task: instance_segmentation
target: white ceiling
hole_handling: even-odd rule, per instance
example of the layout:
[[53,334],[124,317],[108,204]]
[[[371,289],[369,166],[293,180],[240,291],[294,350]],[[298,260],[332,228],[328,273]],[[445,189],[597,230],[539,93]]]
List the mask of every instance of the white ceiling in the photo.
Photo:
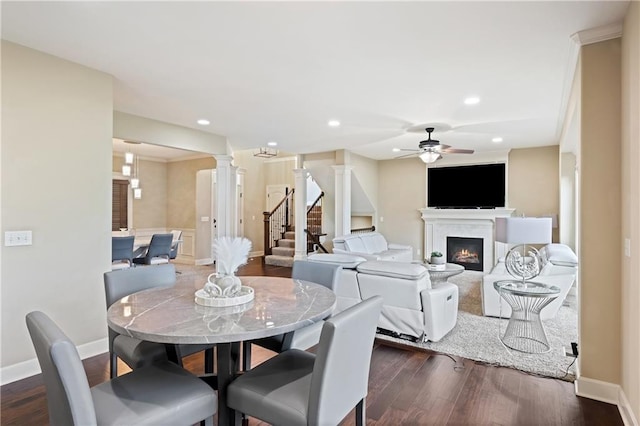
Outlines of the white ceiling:
[[[235,150],[260,147],[277,140],[279,149],[296,154],[345,149],[376,159],[395,158],[392,148],[415,148],[426,135],[422,130],[426,123],[443,123],[433,137],[453,147],[486,151],[557,144],[574,62],[571,36],[577,32],[621,22],[629,1],[397,2],[240,2],[1,2],[2,38],[114,75],[114,109],[124,112],[224,135]],[[462,100],[471,95],[480,97],[480,104],[467,107]],[[329,119],[337,119],[343,124],[335,129],[326,126]],[[195,124],[202,117],[212,121],[206,128]],[[500,145],[490,142],[496,135],[505,139]]]

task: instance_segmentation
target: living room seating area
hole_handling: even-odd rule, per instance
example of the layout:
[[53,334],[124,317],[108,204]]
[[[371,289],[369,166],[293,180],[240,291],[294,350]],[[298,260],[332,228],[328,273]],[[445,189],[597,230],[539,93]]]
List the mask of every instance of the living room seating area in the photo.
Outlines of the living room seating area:
[[407,245],[392,243],[388,243],[385,237],[381,234],[377,232],[367,232],[365,233],[356,233],[338,237],[333,239],[333,252],[337,254],[345,254],[359,256],[369,260],[381,260],[407,262],[413,261],[413,250],[411,246]]

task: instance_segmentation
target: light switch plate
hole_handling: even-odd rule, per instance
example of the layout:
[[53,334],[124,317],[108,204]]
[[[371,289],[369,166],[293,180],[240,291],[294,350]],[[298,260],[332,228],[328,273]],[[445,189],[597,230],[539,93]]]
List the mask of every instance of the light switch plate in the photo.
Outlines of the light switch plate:
[[32,245],[32,231],[28,230],[24,231],[5,231],[5,246],[23,246]]

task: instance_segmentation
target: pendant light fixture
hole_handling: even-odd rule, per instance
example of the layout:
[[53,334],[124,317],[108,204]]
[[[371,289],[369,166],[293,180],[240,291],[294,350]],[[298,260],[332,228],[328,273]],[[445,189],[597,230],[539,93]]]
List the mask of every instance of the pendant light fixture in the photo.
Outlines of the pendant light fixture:
[[[125,163],[122,168],[122,175],[130,177],[130,183],[133,193],[135,199],[141,199],[142,195],[142,191],[140,187],[139,170],[139,154],[135,153],[134,150],[130,150],[125,153]],[[138,146],[139,142],[128,141],[124,141],[125,143]]]

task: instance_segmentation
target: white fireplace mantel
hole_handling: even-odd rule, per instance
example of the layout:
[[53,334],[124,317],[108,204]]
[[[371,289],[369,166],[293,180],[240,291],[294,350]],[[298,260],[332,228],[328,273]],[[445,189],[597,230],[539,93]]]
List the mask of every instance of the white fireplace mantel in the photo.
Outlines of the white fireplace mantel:
[[505,255],[507,248],[506,244],[495,243],[495,218],[500,217],[511,217],[516,209],[501,208],[491,209],[440,209],[426,208],[420,210],[422,218],[425,222],[424,235],[425,246],[424,251],[426,259],[432,251],[440,251],[446,254],[446,240],[447,236],[483,239],[483,272],[488,273],[494,265],[494,260]]

